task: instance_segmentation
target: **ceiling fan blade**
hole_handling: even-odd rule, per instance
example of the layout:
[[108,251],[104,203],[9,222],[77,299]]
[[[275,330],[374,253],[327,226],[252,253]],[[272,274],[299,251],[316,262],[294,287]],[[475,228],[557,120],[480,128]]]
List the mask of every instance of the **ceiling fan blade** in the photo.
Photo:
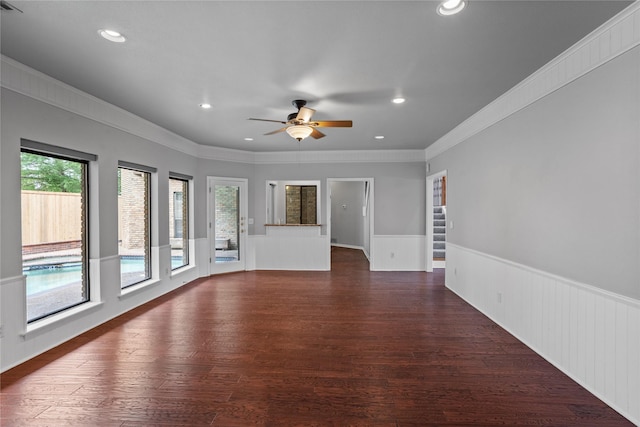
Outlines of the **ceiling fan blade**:
[[313,123],[313,126],[322,127],[352,127],[352,121],[350,120],[339,120],[335,121],[318,121]]
[[288,126],[281,128],[277,130],[267,133],[263,134],[266,135],[271,135],[285,131],[288,127]]
[[311,134],[309,135],[315,139],[319,139],[325,136],[327,136],[315,128],[313,128],[313,130]]
[[283,121],[277,120],[262,119],[256,118],[250,118],[247,120],[264,121],[269,122],[273,122],[278,123],[285,124],[288,123]]
[[314,113],[315,113],[315,110],[305,107],[301,107],[297,115],[296,120],[300,120],[305,123],[309,121]]

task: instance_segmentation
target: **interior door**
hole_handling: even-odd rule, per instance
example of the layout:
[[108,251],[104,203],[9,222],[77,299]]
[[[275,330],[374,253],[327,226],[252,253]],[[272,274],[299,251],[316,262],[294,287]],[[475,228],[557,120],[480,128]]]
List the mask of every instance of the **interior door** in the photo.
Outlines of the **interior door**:
[[218,274],[245,270],[245,252],[247,229],[247,179],[208,177],[209,219],[210,274]]

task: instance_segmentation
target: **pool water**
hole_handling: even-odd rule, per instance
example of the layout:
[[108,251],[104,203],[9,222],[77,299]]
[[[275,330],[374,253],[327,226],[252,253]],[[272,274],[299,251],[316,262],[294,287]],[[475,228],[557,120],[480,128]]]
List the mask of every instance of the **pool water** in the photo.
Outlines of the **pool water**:
[[[26,291],[27,296],[51,290],[60,287],[75,283],[80,283],[82,279],[81,263],[77,262],[71,262],[58,264],[47,267],[41,267],[49,263],[46,259],[42,259],[39,265],[29,267],[23,270],[26,277]],[[121,274],[142,272],[143,274],[145,270],[144,257],[127,257],[121,259]],[[183,265],[182,257],[172,257],[172,269]]]

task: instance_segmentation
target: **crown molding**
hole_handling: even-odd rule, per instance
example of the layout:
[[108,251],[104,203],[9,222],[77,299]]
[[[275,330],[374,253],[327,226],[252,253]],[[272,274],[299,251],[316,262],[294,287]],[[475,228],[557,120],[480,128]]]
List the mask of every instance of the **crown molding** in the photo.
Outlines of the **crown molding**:
[[319,163],[354,163],[424,162],[424,150],[385,150],[289,152],[252,152],[198,144],[116,106],[73,87],[1,54],[0,57],[0,86],[36,100],[122,131],[180,152],[199,158],[229,162],[256,164]]
[[107,102],[84,92],[1,54],[0,61],[0,86],[39,101],[114,128],[187,154],[196,156],[198,151],[198,144],[193,142],[155,124]]
[[407,150],[365,150],[303,151],[253,152],[201,145],[199,148],[198,157],[210,160],[255,164],[276,164],[333,163],[400,163],[425,162],[425,153],[423,149]]
[[394,163],[425,162],[425,154],[423,149],[417,149],[415,150],[355,150],[333,151],[313,151],[291,152],[258,152],[254,153],[254,164],[286,164],[309,163]]
[[639,45],[640,45],[640,1],[636,1],[560,55],[535,72],[530,76],[463,122],[425,149],[425,160],[432,159],[487,128],[517,112],[606,63]]
[[198,158],[228,162],[243,163],[253,164],[255,153],[248,151],[205,145],[198,145],[197,154]]

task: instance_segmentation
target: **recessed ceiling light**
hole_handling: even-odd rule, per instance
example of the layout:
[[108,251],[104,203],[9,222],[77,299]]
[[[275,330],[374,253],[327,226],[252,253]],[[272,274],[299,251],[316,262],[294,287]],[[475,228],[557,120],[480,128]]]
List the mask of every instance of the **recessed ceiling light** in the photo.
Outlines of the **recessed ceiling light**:
[[208,109],[212,108],[211,104],[207,103],[201,103],[200,106],[202,109]]
[[385,138],[384,136],[380,135],[376,136],[373,138],[380,140]]
[[120,33],[116,31],[107,29],[100,29],[102,30],[98,30],[99,35],[106,39],[107,40],[118,43],[122,43],[126,41],[126,38]]
[[437,9],[438,14],[445,16],[453,15],[458,13],[464,9],[466,5],[466,0],[446,0],[439,5]]
[[397,104],[401,104],[405,102],[406,101],[405,98],[399,97],[392,99],[393,104],[394,103]]
[[248,137],[243,139],[246,141],[253,141],[254,139],[250,137]]

